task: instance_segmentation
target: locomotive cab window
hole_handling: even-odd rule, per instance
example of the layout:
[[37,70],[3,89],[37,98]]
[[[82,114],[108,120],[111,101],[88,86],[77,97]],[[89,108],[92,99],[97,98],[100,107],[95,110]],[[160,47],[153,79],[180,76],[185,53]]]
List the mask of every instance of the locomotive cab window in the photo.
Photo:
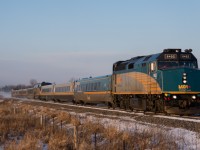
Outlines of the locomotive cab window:
[[161,61],[159,62],[158,63],[158,68],[161,69],[165,69],[174,68],[181,67],[194,68],[198,68],[197,62],[195,61]]
[[155,72],[156,70],[156,62],[152,62],[150,65],[150,68],[151,72]]
[[198,62],[192,61],[181,61],[179,64],[180,67],[184,67],[193,68],[198,68],[197,63]]
[[179,65],[178,61],[160,61],[158,64],[159,69],[166,69],[178,67]]

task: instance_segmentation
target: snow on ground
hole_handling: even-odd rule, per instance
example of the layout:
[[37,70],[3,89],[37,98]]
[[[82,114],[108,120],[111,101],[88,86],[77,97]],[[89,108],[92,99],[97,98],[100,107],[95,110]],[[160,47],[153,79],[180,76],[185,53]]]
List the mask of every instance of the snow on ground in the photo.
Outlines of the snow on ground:
[[200,149],[200,133],[198,133],[190,131],[184,129],[176,128],[171,128],[168,133],[170,135],[175,137],[176,141],[179,145],[179,148],[185,150],[196,150]]
[[171,119],[179,120],[186,121],[196,122],[200,123],[200,120],[198,119],[184,118],[177,117],[171,116],[166,116],[154,115],[154,117],[164,118]]
[[142,133],[147,132],[153,133],[155,137],[160,133],[164,135],[170,139],[171,138],[175,139],[175,141],[178,145],[180,150],[195,150],[200,149],[200,133],[198,133],[184,129],[178,128],[173,128],[159,125],[148,123],[136,121],[134,118],[126,117],[114,118],[113,117],[113,116],[109,118],[108,116],[102,115],[102,117],[98,118],[96,117],[92,114],[83,113],[81,114],[77,114],[73,112],[72,112],[69,114],[78,116],[80,118],[81,122],[85,122],[83,121],[87,120],[91,121],[95,122],[95,121],[102,124],[106,127],[114,127],[120,131],[129,132],[129,133],[132,132]]

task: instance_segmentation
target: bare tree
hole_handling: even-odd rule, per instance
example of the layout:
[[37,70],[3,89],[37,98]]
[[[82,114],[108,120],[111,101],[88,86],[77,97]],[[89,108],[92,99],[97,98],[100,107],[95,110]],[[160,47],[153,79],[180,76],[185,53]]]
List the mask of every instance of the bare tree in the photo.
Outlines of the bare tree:
[[77,80],[76,78],[72,77],[69,81],[69,82],[73,82]]
[[38,83],[36,79],[31,79],[30,81],[30,85],[33,86]]

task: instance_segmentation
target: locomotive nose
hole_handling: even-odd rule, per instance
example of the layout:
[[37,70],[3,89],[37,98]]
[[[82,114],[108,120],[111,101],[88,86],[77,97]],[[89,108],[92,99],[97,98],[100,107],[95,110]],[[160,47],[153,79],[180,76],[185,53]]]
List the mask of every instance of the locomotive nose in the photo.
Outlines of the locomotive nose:
[[163,70],[162,73],[163,91],[170,92],[200,92],[200,77],[199,79],[200,74],[200,70],[196,69],[188,68],[175,68],[177,69],[173,69]]
[[[182,84],[179,84],[183,86],[183,87],[185,86],[187,92],[191,92],[192,95],[192,92],[200,92],[200,85],[199,87],[200,81],[200,77],[199,79],[200,74],[200,70],[194,69],[186,68],[179,71],[182,73]],[[179,88],[179,92],[181,89],[182,88]]]

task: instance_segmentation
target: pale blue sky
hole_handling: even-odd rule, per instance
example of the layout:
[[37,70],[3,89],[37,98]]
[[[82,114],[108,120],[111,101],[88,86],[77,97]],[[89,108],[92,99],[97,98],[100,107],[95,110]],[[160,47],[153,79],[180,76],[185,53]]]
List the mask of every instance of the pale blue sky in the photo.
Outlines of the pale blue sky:
[[110,0],[75,0],[71,1],[67,0],[36,0],[32,1],[24,0],[0,0],[0,85],[11,84],[28,84],[30,79],[35,79],[39,81],[46,81],[60,83],[66,82],[73,77],[76,78],[109,74],[112,72],[112,64],[119,60],[124,60],[139,55],[146,55],[160,52],[166,48],[192,48],[198,59],[200,58],[200,4],[199,0]]

